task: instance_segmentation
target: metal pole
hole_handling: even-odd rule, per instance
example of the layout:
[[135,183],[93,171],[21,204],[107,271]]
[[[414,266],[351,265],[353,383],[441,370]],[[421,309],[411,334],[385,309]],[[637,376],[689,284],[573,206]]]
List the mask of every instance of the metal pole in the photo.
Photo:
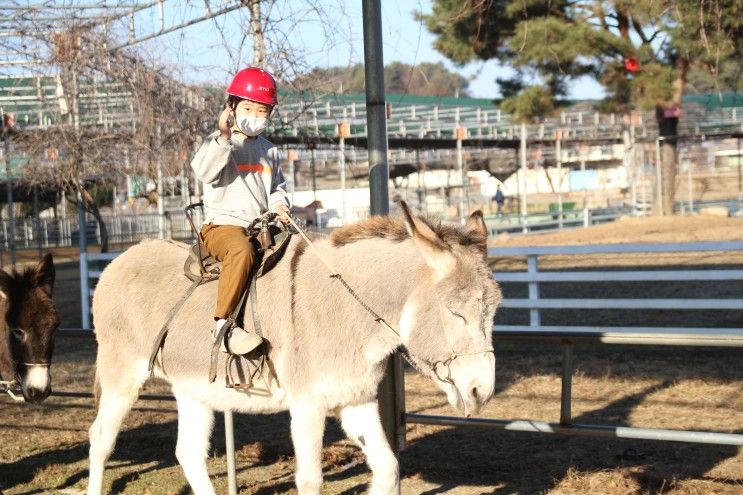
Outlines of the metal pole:
[[738,176],[738,198],[739,206],[743,206],[743,161],[741,158],[741,139],[739,136],[737,139],[737,154]]
[[226,456],[227,464],[228,486],[228,495],[237,495],[236,469],[234,435],[234,429],[233,414],[231,410],[225,410],[224,413],[225,435]]
[[688,442],[723,445],[743,445],[743,437],[739,434],[640,428],[576,424],[572,424],[567,427],[557,424],[531,420],[499,420],[480,418],[469,418],[438,416],[415,414],[408,414],[407,419],[409,424],[421,424],[458,427],[469,426],[486,427],[511,431],[521,431],[535,433],[562,434],[576,436],[589,436],[609,438],[627,438],[649,440]]
[[[370,209],[371,215],[386,215],[389,211],[389,196],[388,192],[389,172],[387,160],[387,147],[386,110],[384,84],[383,52],[381,10],[380,0],[362,0],[367,123],[369,161]],[[380,415],[387,439],[394,452],[399,452],[400,445],[398,441],[404,433],[403,415],[404,403],[402,380],[403,381],[401,356],[397,353],[386,362],[387,371],[379,387],[379,401]],[[396,492],[399,493],[399,483]]]
[[571,402],[572,390],[573,360],[573,356],[572,352],[573,346],[572,342],[564,339],[562,343],[563,349],[562,374],[561,395],[560,426],[568,426],[572,424]]
[[13,208],[13,199],[12,182],[10,166],[10,147],[8,138],[9,130],[5,125],[5,115],[4,110],[0,107],[0,126],[1,126],[4,144],[3,149],[2,156],[5,162],[6,184],[6,194],[8,209],[8,230],[6,238],[6,245],[10,252],[11,256],[11,267],[15,268],[16,262],[16,251],[15,224]]
[[581,173],[583,180],[582,188],[583,212],[583,224],[585,228],[589,226],[588,214],[587,199],[586,174],[585,176],[586,166],[584,153],[585,152],[581,151],[580,164]]
[[81,318],[82,328],[87,329],[91,329],[90,320],[90,303],[88,271],[87,248],[87,239],[86,218],[82,194],[80,188],[84,187],[81,179],[79,185],[77,192],[79,227],[79,234],[80,278],[81,302]]
[[467,193],[467,173],[464,169],[464,158],[462,150],[462,135],[465,130],[459,127],[459,118],[457,118],[457,127],[455,131],[457,134],[457,169],[459,172],[459,176],[462,186],[459,196],[459,221],[463,226],[467,213],[467,200],[465,196]]
[[630,125],[629,132],[629,152],[627,157],[628,163],[628,167],[630,171],[630,180],[632,208],[632,213],[635,217],[637,214],[637,189],[636,185],[638,177],[638,169],[636,161],[635,134],[633,125]]
[[[290,201],[292,205],[295,205],[294,197],[294,193],[296,188],[295,173],[295,160],[290,155],[290,151],[287,146],[286,154],[287,158],[287,179],[289,183],[289,187]],[[291,154],[292,156],[296,152],[292,149]]]
[[41,222],[39,216],[39,208],[38,185],[34,183],[33,190],[33,208],[34,230],[34,235],[36,239],[38,251],[39,259],[42,255],[42,245],[41,226]]
[[346,206],[346,188],[345,165],[345,139],[342,135],[339,139],[338,164],[340,173],[341,191],[341,214],[342,224],[345,225],[347,221]]
[[[164,209],[163,186],[162,161],[161,156],[161,149],[156,151],[157,155],[156,167],[157,181],[156,189],[157,195],[158,221],[158,239],[165,239],[165,224]],[[161,141],[161,127],[159,124],[156,130],[157,136],[156,141],[159,147],[162,148]]]
[[558,130],[556,137],[555,146],[556,161],[558,181],[557,188],[558,210],[558,227],[561,231],[563,227],[563,208],[562,185],[562,169],[561,146],[561,131]]
[[660,216],[664,216],[663,207],[663,196],[662,181],[661,158],[661,151],[660,142],[662,138],[658,137],[656,140],[656,178],[657,210]]
[[527,216],[528,212],[527,203],[526,178],[527,168],[527,159],[526,155],[527,151],[527,134],[526,125],[522,123],[521,125],[520,140],[520,176],[518,176],[521,196],[520,199],[520,211],[523,228],[523,232],[527,232],[527,222],[528,224]]
[[417,186],[417,190],[420,212],[427,213],[427,202],[425,197],[424,174],[422,169],[422,165],[420,159],[420,149],[416,148],[415,151],[416,161],[418,176]]
[[313,201],[317,201],[316,175],[316,152],[314,143],[311,143],[311,169],[312,183],[313,197]]

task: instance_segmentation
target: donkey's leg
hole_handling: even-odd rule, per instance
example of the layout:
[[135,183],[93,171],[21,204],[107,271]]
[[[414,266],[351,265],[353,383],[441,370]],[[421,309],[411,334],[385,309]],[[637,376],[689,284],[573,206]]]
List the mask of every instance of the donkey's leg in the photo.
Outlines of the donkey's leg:
[[139,389],[147,377],[146,364],[144,373],[139,373],[132,369],[128,370],[115,372],[103,369],[96,371],[96,387],[100,387],[100,394],[97,417],[89,429],[90,446],[89,455],[89,470],[88,495],[100,495],[102,488],[104,466],[112,451],[123,420],[138,397]]
[[303,401],[300,403],[294,404],[290,407],[291,417],[291,432],[296,458],[296,467],[295,480],[299,495],[319,495],[322,483],[322,468],[321,459],[322,443],[325,425],[326,411],[316,405]]
[[175,392],[178,409],[178,437],[176,449],[176,456],[183,469],[188,482],[195,495],[211,495],[215,493],[209,477],[206,463],[210,438],[212,431],[214,419],[213,410],[204,404],[185,395]]
[[377,402],[375,401],[364,404],[344,407],[340,413],[342,425],[350,439],[360,446],[367,457],[367,461],[372,471],[372,481],[369,491],[369,495],[386,495],[399,493],[399,483],[398,462],[387,441],[379,416]]

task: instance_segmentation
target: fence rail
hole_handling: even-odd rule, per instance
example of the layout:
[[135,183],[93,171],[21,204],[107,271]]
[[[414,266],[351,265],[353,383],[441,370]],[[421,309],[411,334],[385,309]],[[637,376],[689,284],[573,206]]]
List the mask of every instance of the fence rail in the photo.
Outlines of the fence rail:
[[[614,221],[623,216],[632,214],[631,208],[620,207],[612,209],[591,210],[587,209],[554,211],[524,215],[515,214],[490,216],[486,221],[490,235],[497,235],[503,233],[545,233],[558,231],[567,228],[580,228]],[[515,219],[515,223],[511,223],[511,219]]]
[[[79,242],[80,224],[77,216],[63,219],[42,218],[37,221],[32,219],[15,219],[15,248],[43,248],[73,246]],[[102,217],[107,229],[109,243],[125,243],[136,242],[148,238],[157,238],[160,233],[160,216],[156,213],[150,214],[124,215],[107,215]],[[190,227],[182,211],[170,211],[165,215],[164,234],[165,238],[186,239],[191,237]],[[100,244],[102,239],[100,227],[96,220],[89,218],[86,222],[86,234],[88,245]],[[9,235],[8,221],[3,219],[0,223],[0,249],[8,249],[7,242]]]

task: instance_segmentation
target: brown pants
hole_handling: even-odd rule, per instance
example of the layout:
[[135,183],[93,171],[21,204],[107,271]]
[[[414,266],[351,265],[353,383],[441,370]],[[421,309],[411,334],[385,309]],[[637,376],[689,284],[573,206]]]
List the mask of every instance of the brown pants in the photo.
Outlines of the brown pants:
[[215,319],[228,318],[236,307],[243,292],[246,288],[250,271],[255,259],[255,251],[244,228],[237,226],[208,224],[203,226],[201,234],[205,248],[210,255],[222,262],[221,274],[218,283],[217,303],[214,315]]

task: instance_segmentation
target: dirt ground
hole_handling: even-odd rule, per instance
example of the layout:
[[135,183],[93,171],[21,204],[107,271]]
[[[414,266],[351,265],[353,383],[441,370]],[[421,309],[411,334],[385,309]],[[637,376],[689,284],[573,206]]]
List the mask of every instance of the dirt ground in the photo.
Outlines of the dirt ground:
[[[402,493],[406,495],[553,494],[743,494],[743,453],[739,447],[519,433],[477,428],[407,425],[408,448],[401,454]],[[576,345],[573,412],[575,423],[684,429],[743,433],[743,381],[740,349],[610,346]],[[95,343],[91,340],[58,338],[53,369],[55,391],[68,395],[54,395],[41,405],[16,404],[0,397],[0,492],[4,494],[58,493],[83,494],[87,479],[87,430],[96,413],[89,398],[70,396],[70,392],[89,392],[92,383]],[[110,493],[145,494],[185,494],[190,492],[174,456],[177,422],[173,402],[140,400],[126,421],[106,473],[105,486]],[[560,345],[496,341],[497,373],[496,396],[482,413],[482,417],[558,421],[560,403]],[[577,231],[522,237],[498,237],[492,245],[518,245],[632,242],[671,242],[717,240],[743,240],[743,220],[713,217],[675,218],[669,219],[629,219]],[[293,456],[286,414],[255,416],[235,415],[239,493],[246,495],[293,494]],[[364,493],[370,476],[361,454],[343,436],[335,420],[329,418],[323,453],[324,494],[345,495]],[[558,311],[544,316],[545,324],[572,322],[628,325],[651,322],[661,325],[691,319],[701,326],[743,327],[741,313],[638,312],[634,315],[604,313],[585,315]],[[543,288],[543,294],[571,292],[574,297],[642,297],[646,292],[658,297],[686,297],[704,290],[706,297],[741,297],[743,283],[700,284],[645,287],[617,284]],[[626,268],[632,266],[708,266],[743,267],[743,256],[711,255],[682,257],[545,258],[540,268]],[[57,256],[59,271],[55,297],[63,315],[63,327],[79,327],[79,288],[73,252]],[[428,414],[456,414],[433,383],[409,371],[406,375],[406,410]],[[224,438],[220,417],[214,434],[209,466],[218,493],[226,493]],[[511,270],[523,263],[522,259],[492,259],[494,270]],[[499,311],[496,322],[520,323],[523,313]],[[144,395],[168,391],[160,383],[148,383]],[[504,283],[503,292],[514,298],[524,287]]]

